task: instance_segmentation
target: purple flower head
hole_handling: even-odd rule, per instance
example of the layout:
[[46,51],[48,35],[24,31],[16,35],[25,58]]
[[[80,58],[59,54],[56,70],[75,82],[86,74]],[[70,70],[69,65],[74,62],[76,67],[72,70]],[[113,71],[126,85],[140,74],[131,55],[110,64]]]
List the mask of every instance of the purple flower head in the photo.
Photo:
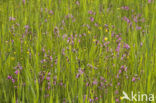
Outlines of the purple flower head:
[[127,72],[127,67],[124,68],[125,72]]
[[60,86],[64,85],[63,84],[63,82],[60,82]]
[[14,73],[17,75],[18,75],[20,71],[18,70],[17,69]]
[[148,0],[148,3],[151,3],[152,1],[153,0]]
[[117,102],[119,102],[119,99],[117,98],[114,100]]
[[54,14],[52,10],[50,10],[49,13],[51,15],[53,15]]
[[94,20],[94,18],[92,17],[90,17],[91,22],[95,21]]
[[76,76],[76,78],[79,78],[80,76],[79,72]]
[[56,85],[56,81],[53,81],[53,85]]
[[23,4],[25,4],[25,0],[23,0]]
[[122,72],[121,68],[119,71],[119,74],[123,73]]
[[121,69],[124,69],[124,65],[123,66],[122,64]]
[[104,27],[108,28],[108,24],[105,24]]
[[12,79],[12,76],[8,75],[8,79]]
[[78,5],[79,7],[80,3],[79,1],[78,1],[76,1],[76,5]]
[[93,24],[97,27],[98,27],[98,24],[97,23]]
[[101,75],[100,80],[105,80]]
[[135,82],[136,80],[136,78],[134,76],[132,79],[132,82]]
[[25,29],[29,29],[29,25],[25,25],[24,27]]
[[117,52],[121,51],[120,50],[120,43],[119,43],[116,49]]
[[91,10],[87,12],[91,15],[93,14],[93,11]]
[[140,46],[143,46],[143,43],[141,41]]
[[93,102],[93,99],[89,99],[90,102]]
[[95,79],[93,82],[93,85],[97,85],[98,83],[99,82]]
[[127,44],[124,44],[123,48],[129,49],[131,47]]
[[46,78],[49,82],[50,78],[48,75]]
[[117,90],[116,89],[115,94],[118,94],[120,92]]
[[104,83],[102,82],[100,82],[100,86],[103,87],[104,85]]
[[64,34],[62,37],[64,40],[67,36],[67,34]]
[[119,78],[119,74],[117,74],[116,78]]
[[89,83],[87,81],[86,86],[89,86]]
[[11,17],[9,17],[9,21],[15,21],[16,19],[17,18]]
[[136,15],[133,19],[136,24],[138,21],[138,17]]
[[129,24],[131,23],[130,19],[124,16],[123,19],[124,20]]
[[124,10],[129,10],[129,7],[127,6],[122,6],[121,8]]
[[80,75],[84,73],[84,70],[80,69],[78,70],[80,74]]
[[15,79],[12,78],[12,83],[15,83]]
[[140,26],[136,26],[136,30],[141,30],[141,27]]

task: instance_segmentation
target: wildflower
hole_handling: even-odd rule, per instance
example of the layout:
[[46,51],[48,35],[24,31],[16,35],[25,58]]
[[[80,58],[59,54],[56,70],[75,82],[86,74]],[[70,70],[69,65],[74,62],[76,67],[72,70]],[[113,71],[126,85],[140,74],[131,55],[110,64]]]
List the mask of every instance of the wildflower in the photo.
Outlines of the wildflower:
[[99,27],[100,30],[102,30],[102,27]]
[[25,0],[23,0],[23,4],[25,4]]
[[80,3],[79,1],[78,1],[76,1],[76,5],[78,5],[79,7]]
[[93,99],[89,99],[90,102],[93,102]]
[[117,90],[116,89],[115,94],[119,94],[119,91]]
[[128,49],[131,47],[127,44],[126,44],[122,47]]
[[95,79],[93,82],[93,85],[97,85],[98,83],[97,79],[96,81]]
[[96,42],[96,39],[93,39],[93,42]]
[[117,97],[115,101],[118,102],[119,102],[119,99]]
[[91,34],[90,30],[89,32],[88,30],[88,34]]
[[15,83],[15,79],[12,78],[12,83]]
[[12,76],[8,75],[8,79],[12,79]]
[[89,86],[89,83],[87,81],[86,86]]
[[93,11],[92,12],[91,10],[87,12],[91,15],[93,14]]
[[50,10],[49,13],[51,15],[53,15],[54,14],[52,10]]
[[11,57],[12,62],[14,60],[16,59],[13,57]]
[[134,76],[132,79],[132,82],[135,82],[136,78]]
[[151,0],[148,0],[148,3],[151,3]]
[[119,74],[123,73],[122,72],[121,68],[119,71]]
[[45,22],[47,22],[47,19],[45,19]]
[[60,86],[64,85],[63,84],[63,82],[60,82]]
[[97,27],[98,27],[98,24],[97,23],[93,24]]
[[106,29],[105,32],[108,32],[108,29]]
[[103,39],[106,41],[109,39],[106,37]]
[[120,7],[124,10],[129,10],[129,7],[128,6],[127,6]]
[[140,46],[143,46],[143,43],[141,41]]
[[90,17],[91,22],[95,21],[94,20],[94,18],[92,17]]
[[84,70],[80,69],[78,70],[80,74],[83,74],[84,72]]
[[116,78],[119,78],[119,74],[117,74]]
[[140,26],[136,26],[136,30],[141,30],[141,27]]
[[31,52],[27,51],[27,55],[28,54]]
[[131,23],[130,19],[124,16],[123,19],[124,20],[129,24],[131,24]]
[[15,21],[16,19],[17,18],[11,17],[9,17],[9,21]]
[[29,29],[29,25],[25,25],[24,27],[25,29]]
[[50,79],[49,75],[48,77],[45,78],[49,81]]
[[19,74],[19,70],[17,70],[14,72],[17,76]]

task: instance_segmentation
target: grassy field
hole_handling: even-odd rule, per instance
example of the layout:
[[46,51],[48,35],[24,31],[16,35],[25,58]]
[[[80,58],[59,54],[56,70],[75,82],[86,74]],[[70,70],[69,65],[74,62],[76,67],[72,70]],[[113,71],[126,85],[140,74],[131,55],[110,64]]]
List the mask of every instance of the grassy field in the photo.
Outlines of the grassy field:
[[139,96],[136,96],[137,100],[130,101],[122,98],[124,90],[130,97],[132,91],[138,95],[145,94],[149,95],[150,94],[156,95],[156,4],[154,0],[0,0],[0,103],[156,103],[156,98],[154,97],[152,101],[144,99],[143,101],[138,100]]

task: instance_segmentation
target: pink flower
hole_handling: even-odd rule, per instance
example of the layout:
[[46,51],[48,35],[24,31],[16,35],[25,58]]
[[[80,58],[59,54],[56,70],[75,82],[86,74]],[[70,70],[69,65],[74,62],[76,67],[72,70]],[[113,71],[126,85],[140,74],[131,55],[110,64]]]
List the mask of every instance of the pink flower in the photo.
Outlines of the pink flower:
[[23,0],[23,4],[25,4],[25,0]]
[[49,82],[50,78],[50,77],[46,77],[46,78]]
[[119,102],[119,99],[117,97],[115,101],[118,102]]
[[151,3],[151,0],[148,0],[148,3]]
[[91,10],[87,12],[91,15],[93,14],[93,11],[92,12]]
[[12,79],[12,76],[8,75],[8,79]]
[[93,82],[93,85],[97,85],[98,83],[97,79],[96,81],[95,79]]
[[136,78],[134,76],[132,79],[132,82],[135,82]]
[[53,15],[54,14],[52,10],[51,11],[50,9],[49,14]]
[[95,21],[94,20],[94,18],[92,17],[90,17],[91,22]]
[[12,83],[15,83],[15,79],[12,78]]
[[19,70],[17,70],[14,72],[17,76],[19,74]]
[[17,18],[11,17],[9,17],[9,21],[15,21],[16,19]]

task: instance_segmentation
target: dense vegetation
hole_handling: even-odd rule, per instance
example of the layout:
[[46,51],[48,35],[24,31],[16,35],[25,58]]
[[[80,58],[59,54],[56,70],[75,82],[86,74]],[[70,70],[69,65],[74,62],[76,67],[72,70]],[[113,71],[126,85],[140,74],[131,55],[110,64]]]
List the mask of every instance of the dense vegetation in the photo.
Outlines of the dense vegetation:
[[[125,91],[129,96],[132,91],[136,93],[152,94],[156,94],[156,15],[156,5],[154,0],[76,0],[1,0],[0,7],[0,103],[120,103],[133,103],[127,100],[122,100],[121,96],[123,96],[122,92]],[[146,103],[156,103],[154,102],[146,101]]]

